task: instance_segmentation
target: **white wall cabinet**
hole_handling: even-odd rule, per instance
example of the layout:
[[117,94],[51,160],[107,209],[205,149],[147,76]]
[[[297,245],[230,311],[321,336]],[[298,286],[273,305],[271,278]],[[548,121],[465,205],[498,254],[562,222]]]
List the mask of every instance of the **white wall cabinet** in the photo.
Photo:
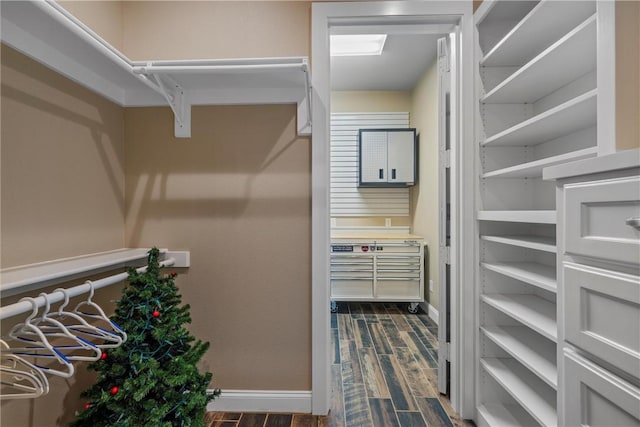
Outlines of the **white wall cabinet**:
[[477,304],[476,367],[476,423],[481,426],[530,425],[563,425],[558,416],[558,401],[564,392],[558,350],[561,339],[559,332],[563,319],[558,309],[560,289],[558,274],[556,227],[557,219],[555,185],[542,179],[545,168],[596,157],[600,152],[602,129],[608,129],[603,112],[606,90],[600,84],[608,71],[602,61],[603,50],[611,51],[615,47],[605,41],[613,32],[613,24],[605,19],[613,10],[613,3],[596,1],[485,1],[475,12],[477,77],[476,163],[479,170],[476,205],[478,266],[475,274]]
[[414,185],[416,181],[416,163],[417,159],[416,130],[412,129],[360,129],[359,134],[359,186],[407,186]]

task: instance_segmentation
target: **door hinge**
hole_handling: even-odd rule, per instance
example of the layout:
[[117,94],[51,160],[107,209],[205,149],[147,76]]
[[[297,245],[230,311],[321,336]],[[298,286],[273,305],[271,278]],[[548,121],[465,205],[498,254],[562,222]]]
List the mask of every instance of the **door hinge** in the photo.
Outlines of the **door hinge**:
[[437,44],[438,57],[439,61],[439,66],[442,71],[447,72],[450,70],[449,57],[448,47],[447,45],[446,38],[438,39]]
[[450,168],[451,166],[451,151],[452,150],[448,149],[444,151],[444,164],[445,168]]
[[446,361],[450,361],[450,343],[448,342],[441,347],[440,351],[444,352],[443,353],[443,356]]
[[443,262],[446,264],[451,264],[450,259],[450,248],[449,246],[445,246],[440,249],[440,256],[441,262]]

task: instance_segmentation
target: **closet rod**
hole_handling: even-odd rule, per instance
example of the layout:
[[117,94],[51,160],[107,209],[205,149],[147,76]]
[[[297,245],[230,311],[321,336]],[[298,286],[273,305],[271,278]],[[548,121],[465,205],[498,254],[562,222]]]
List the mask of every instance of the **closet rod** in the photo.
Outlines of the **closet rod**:
[[297,64],[254,64],[236,65],[238,64],[228,65],[215,64],[207,65],[156,65],[134,66],[132,71],[136,74],[169,74],[174,73],[179,74],[190,74],[208,72],[206,73],[223,72],[234,72],[234,73],[270,70],[278,71],[291,70],[295,71],[298,70],[306,72],[306,63],[299,63]]
[[56,2],[52,0],[36,1],[33,3],[40,8],[45,13],[54,19],[104,55],[114,63],[125,71],[129,73],[155,91],[159,93],[160,89],[146,76],[137,74],[132,72],[133,65],[130,60],[123,55],[111,45]]
[[[20,301],[0,308],[0,321],[23,313],[30,312],[33,308],[31,301]],[[94,289],[100,289],[120,282],[128,278],[128,273],[125,272],[103,278],[98,280],[92,281]],[[66,298],[63,293],[59,291],[54,291],[52,293],[36,297],[34,299],[38,307],[44,306],[48,300],[50,305],[62,301]],[[67,294],[70,298],[90,292],[92,286],[86,283],[79,285],[67,289]],[[165,267],[175,265],[175,258],[169,258],[159,262],[159,267]],[[135,270],[141,274],[147,270],[147,265]]]

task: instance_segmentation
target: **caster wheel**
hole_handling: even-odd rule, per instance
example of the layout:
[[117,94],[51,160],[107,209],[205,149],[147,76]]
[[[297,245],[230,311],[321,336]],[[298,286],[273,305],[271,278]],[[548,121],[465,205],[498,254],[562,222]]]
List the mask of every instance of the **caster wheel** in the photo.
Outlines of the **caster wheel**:
[[331,301],[330,306],[330,312],[333,313],[337,313],[338,309],[338,307],[337,302],[333,301]]
[[408,306],[408,312],[414,314],[418,313],[418,304],[416,303],[410,303]]

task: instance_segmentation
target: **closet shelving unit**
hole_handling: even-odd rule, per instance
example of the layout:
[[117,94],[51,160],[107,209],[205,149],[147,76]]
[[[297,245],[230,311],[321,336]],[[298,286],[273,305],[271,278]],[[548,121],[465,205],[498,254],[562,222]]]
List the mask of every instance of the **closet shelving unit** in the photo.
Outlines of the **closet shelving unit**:
[[175,132],[177,137],[189,137],[191,132],[190,119],[192,105],[275,104],[298,104],[298,134],[310,136],[310,76],[307,57],[238,59],[214,59],[167,61],[132,61],[100,37],[54,1],[49,0],[2,2],[0,10],[2,15],[1,36],[3,42],[121,106],[170,106],[175,116]]
[[544,167],[597,156],[597,114],[598,110],[597,65],[598,10],[596,1],[485,1],[476,12],[478,78],[478,116],[477,137],[480,169],[477,206],[479,262],[476,287],[478,298],[477,367],[477,422],[479,426],[494,425],[556,425],[558,380],[556,282],[555,188],[541,179]]
[[[92,275],[123,268],[144,265],[148,256],[149,248],[125,248],[121,249],[37,263],[7,268],[0,270],[0,296],[5,297],[26,292]],[[189,252],[160,249],[162,259],[173,258],[175,267],[189,267],[190,263]]]
[[[31,292],[45,287],[89,277],[100,273],[122,269],[128,267],[135,267],[139,273],[147,270],[146,260],[149,252],[149,248],[124,248],[121,249],[13,267],[0,270],[0,292],[2,297]],[[104,287],[119,283],[127,279],[129,272],[122,272],[104,277],[80,284],[66,289],[68,297],[72,298]],[[190,253],[186,251],[170,251],[160,248],[161,258],[159,263],[161,267],[190,267]],[[32,310],[31,302],[21,300],[15,303],[0,307],[0,321]],[[64,293],[56,291],[36,297],[32,300],[38,307],[63,301],[65,297]]]

